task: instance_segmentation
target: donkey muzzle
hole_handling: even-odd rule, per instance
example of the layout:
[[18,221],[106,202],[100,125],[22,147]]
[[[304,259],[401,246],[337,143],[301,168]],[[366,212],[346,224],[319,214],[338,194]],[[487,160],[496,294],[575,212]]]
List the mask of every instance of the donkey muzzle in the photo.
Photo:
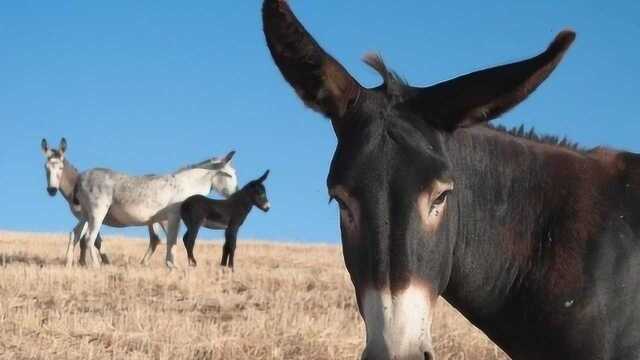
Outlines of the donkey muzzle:
[[367,333],[367,344],[361,358],[371,360],[378,359],[393,360],[391,359],[430,360],[434,359],[431,337],[431,316],[434,299],[429,288],[418,283],[412,285],[405,289],[392,294],[388,289],[369,289],[365,290],[362,303],[363,307],[363,312]]

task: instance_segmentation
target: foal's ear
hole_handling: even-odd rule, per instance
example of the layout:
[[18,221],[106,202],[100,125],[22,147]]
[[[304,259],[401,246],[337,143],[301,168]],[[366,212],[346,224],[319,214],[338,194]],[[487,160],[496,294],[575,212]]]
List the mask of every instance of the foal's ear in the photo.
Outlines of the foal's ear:
[[67,142],[65,138],[61,138],[59,149],[61,153],[65,153],[67,148]]
[[222,159],[222,163],[225,164],[229,163],[232,159],[236,152],[235,150],[230,152]]
[[266,170],[266,172],[258,179],[256,180],[261,183],[265,181],[268,176],[270,172],[270,170]]
[[268,47],[277,66],[286,80],[293,88],[306,105],[332,119],[334,127],[338,125],[337,121],[346,113],[348,108],[358,97],[361,87],[353,77],[345,70],[343,66],[324,50],[306,30],[293,13],[285,0],[265,0],[262,8],[263,27]]
[[555,68],[575,38],[575,33],[570,30],[561,31],[544,52],[532,58],[519,62],[478,71],[425,88],[417,89],[412,97],[401,105],[409,111],[417,113],[436,127],[448,131],[452,131],[460,127],[470,126],[494,119],[511,109],[525,99],[546,79]]
[[41,141],[41,149],[44,155],[47,156],[49,153],[49,149],[48,145],[47,140],[43,138]]

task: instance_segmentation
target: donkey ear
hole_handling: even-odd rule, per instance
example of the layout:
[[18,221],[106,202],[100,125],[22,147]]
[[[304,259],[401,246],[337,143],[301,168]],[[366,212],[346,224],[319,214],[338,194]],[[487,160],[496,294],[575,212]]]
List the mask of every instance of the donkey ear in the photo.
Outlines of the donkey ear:
[[230,152],[223,158],[222,163],[225,164],[229,163],[232,159],[236,152],[235,150]]
[[343,67],[333,57],[326,53],[300,23],[293,13],[285,0],[265,0],[263,6],[263,28],[268,46],[275,62],[284,77],[294,89],[306,105],[332,119],[335,127],[337,120],[343,116],[350,105],[354,102],[362,88]]
[[44,154],[47,155],[49,151],[49,149],[48,145],[47,140],[43,138],[41,141],[41,149]]
[[61,138],[59,149],[62,153],[66,152],[67,146],[67,142],[65,138]]
[[560,32],[546,50],[537,56],[523,61],[470,73],[426,88],[416,89],[416,94],[402,105],[411,111],[419,113],[433,125],[444,130],[452,131],[459,127],[470,126],[496,118],[511,109],[525,99],[546,79],[555,68],[575,38],[575,33],[569,29]]
[[258,179],[256,180],[261,183],[265,181],[268,176],[270,172],[270,170],[266,170],[266,172]]

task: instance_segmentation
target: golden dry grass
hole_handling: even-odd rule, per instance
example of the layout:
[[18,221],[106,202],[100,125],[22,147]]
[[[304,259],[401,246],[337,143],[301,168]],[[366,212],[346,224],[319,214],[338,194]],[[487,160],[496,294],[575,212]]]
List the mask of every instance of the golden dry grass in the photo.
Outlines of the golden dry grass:
[[[225,272],[217,266],[221,251],[219,242],[199,242],[195,251],[200,263],[198,268],[169,272],[163,267],[164,247],[159,248],[149,268],[137,265],[146,248],[146,242],[120,238],[106,238],[105,247],[114,264],[98,270],[77,267],[69,269],[62,266],[66,236],[0,232],[0,359],[356,359],[363,345],[363,326],[355,305],[352,287],[343,264],[340,247],[272,244],[240,240],[236,256],[236,273]],[[502,352],[441,299],[434,321],[434,345],[438,359],[504,359]],[[183,247],[179,243],[178,264],[186,264]]]

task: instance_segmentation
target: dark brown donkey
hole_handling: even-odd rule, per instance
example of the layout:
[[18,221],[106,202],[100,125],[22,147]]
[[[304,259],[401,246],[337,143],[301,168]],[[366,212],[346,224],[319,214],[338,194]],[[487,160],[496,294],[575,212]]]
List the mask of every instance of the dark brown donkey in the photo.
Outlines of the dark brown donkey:
[[268,46],[280,71],[308,106],[330,118],[338,141],[327,181],[329,194],[339,202],[344,260],[354,285],[359,309],[366,325],[365,359],[432,359],[430,327],[434,303],[440,294],[515,359],[635,359],[640,358],[640,156],[601,148],[584,151],[508,133],[485,125],[521,102],[550,75],[576,36],[572,31],[562,31],[542,54],[523,61],[476,72],[424,88],[412,87],[403,82],[374,55],[364,58],[382,77],[385,83],[373,89],[364,88],[305,31],[284,0],[265,0],[263,10],[264,29]]
[[198,232],[201,226],[211,229],[225,229],[225,240],[221,262],[221,266],[227,266],[233,269],[237,234],[239,229],[254,205],[265,212],[269,211],[270,206],[263,183],[269,174],[268,169],[261,177],[250,182],[225,200],[217,200],[198,195],[191,196],[184,201],[181,206],[181,217],[187,229],[183,237],[183,241],[188,254],[189,263],[192,267],[197,265],[193,251]]

